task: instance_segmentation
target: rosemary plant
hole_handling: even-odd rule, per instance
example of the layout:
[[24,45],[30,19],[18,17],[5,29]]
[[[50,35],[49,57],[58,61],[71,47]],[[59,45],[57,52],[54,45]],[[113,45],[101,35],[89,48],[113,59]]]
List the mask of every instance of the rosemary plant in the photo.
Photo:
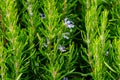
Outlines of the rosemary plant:
[[120,10],[120,0],[0,0],[0,80],[119,80],[120,78],[120,30],[119,32],[120,26],[120,14],[119,16]]

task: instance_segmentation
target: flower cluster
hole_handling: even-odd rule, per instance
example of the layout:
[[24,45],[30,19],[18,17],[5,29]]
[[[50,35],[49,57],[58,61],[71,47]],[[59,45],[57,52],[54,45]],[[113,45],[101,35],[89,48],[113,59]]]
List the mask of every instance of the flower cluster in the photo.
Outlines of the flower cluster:
[[[65,27],[70,29],[70,32],[67,32],[69,31],[62,33],[62,37],[67,40],[71,39],[70,38],[70,33],[71,31],[72,33],[72,28],[74,28],[74,25],[73,20],[72,22],[69,18],[65,18],[64,20],[64,24],[67,26]],[[65,52],[66,50],[65,46],[59,45],[59,48],[58,48],[61,52]],[[68,80],[66,77],[65,80]]]
[[67,32],[63,33],[64,40],[65,39],[67,39],[68,40],[70,36],[70,34],[72,31],[72,30],[74,27],[75,26],[73,20],[72,22],[69,18],[65,18],[64,21],[64,25],[65,23],[66,28],[70,29],[70,32]]
[[[69,40],[71,35],[72,30],[74,27],[75,26],[73,20],[72,22],[69,18],[65,18],[64,21],[64,25],[65,23],[66,28],[69,28],[67,29],[71,31],[66,31],[61,34],[63,35],[61,35],[64,39]],[[66,47],[61,44],[59,44],[58,49],[60,52],[66,52]],[[47,39],[43,44],[42,46],[43,48],[47,48],[50,41]],[[43,19],[45,19],[46,18],[44,14],[42,13],[40,13],[40,17]]]

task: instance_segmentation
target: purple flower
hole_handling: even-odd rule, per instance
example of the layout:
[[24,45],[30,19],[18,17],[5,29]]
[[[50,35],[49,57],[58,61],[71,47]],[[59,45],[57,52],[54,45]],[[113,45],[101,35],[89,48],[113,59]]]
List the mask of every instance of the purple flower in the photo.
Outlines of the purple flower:
[[68,80],[68,78],[66,77],[64,77],[63,80]]
[[67,18],[64,19],[64,24],[65,24],[67,28],[74,28],[74,23]]
[[60,44],[58,49],[62,52],[65,52],[66,51],[64,46],[61,45]]
[[45,17],[46,16],[42,13],[40,13],[40,16],[43,20]]

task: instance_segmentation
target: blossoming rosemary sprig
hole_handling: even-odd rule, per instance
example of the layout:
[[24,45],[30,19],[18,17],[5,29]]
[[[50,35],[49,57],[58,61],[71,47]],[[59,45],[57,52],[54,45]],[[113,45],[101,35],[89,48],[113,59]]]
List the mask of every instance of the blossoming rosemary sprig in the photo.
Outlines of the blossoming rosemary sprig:
[[[120,0],[0,0],[0,80],[70,80],[92,80],[90,79],[99,80],[119,80],[120,78],[120,20]],[[77,15],[77,20],[76,18]],[[82,34],[83,31],[83,36]]]
[[[62,19],[60,14],[57,8],[59,8],[56,6],[62,3],[57,4],[59,3],[55,2],[55,0],[46,0],[48,1],[43,1],[43,4],[45,5],[41,6],[41,7],[43,11],[41,11],[45,14],[40,14],[42,23],[43,23],[43,27],[40,27],[40,33],[38,35],[39,41],[40,39],[40,45],[42,45],[42,48],[39,49],[40,53],[45,57],[46,57],[46,64],[41,67],[44,71],[45,73],[42,75],[43,79],[52,79],[50,80],[62,79],[68,74],[72,73],[74,68],[72,63],[74,63],[74,61],[71,61],[75,59],[76,51],[74,54],[74,44],[72,44],[71,40],[71,36],[72,30],[74,31],[73,27],[74,28],[75,27],[73,22],[68,18],[61,20]],[[43,36],[40,35],[41,31]],[[41,41],[43,41],[43,45],[41,42]],[[61,70],[64,69],[64,71]],[[66,57],[66,61],[65,59]],[[61,6],[62,8],[62,5]]]

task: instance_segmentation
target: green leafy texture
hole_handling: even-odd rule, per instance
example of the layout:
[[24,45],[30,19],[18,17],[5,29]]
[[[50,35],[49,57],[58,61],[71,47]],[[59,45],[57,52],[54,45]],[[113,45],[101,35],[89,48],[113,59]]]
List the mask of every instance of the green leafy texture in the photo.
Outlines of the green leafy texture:
[[[62,80],[66,77],[70,80],[90,80],[94,79],[95,80],[120,80],[120,64],[119,66],[120,61],[119,57],[120,55],[120,51],[119,47],[120,42],[119,37],[120,39],[120,22],[120,1],[118,0],[0,0],[0,80]],[[65,23],[63,19],[68,18],[75,24],[74,28],[67,28]],[[69,39],[64,39],[64,34],[68,32]],[[60,49],[61,46],[61,51]],[[63,52],[62,50],[63,47]]]
[[0,69],[1,79],[4,80],[6,77],[6,67],[5,62],[6,64],[6,58],[7,54],[5,48],[4,49],[3,37],[1,35],[0,44]]
[[[106,79],[105,78],[105,70],[103,61],[104,61],[105,48],[105,44],[107,37],[108,33],[109,32],[104,30],[106,30],[107,22],[108,11],[106,10],[105,9],[101,15],[101,17],[99,17],[101,10],[102,9],[99,9],[97,2],[97,0],[90,1],[88,0],[87,3],[91,5],[89,7],[87,4],[87,8],[88,8],[86,12],[85,21],[86,33],[87,31],[86,35],[85,39],[86,38],[87,47],[88,47],[87,53],[89,61],[89,62],[91,66],[93,73],[92,72],[93,79],[98,80]],[[100,20],[101,18],[101,23],[99,22]]]
[[[112,54],[114,62],[114,64],[113,62],[114,66],[112,66],[115,71],[114,70],[114,74],[116,71],[117,75],[118,76],[120,75],[119,69],[120,71],[120,63],[119,65],[120,61],[120,57],[119,59],[120,53],[120,47],[119,49],[120,44],[120,40],[119,39],[115,39],[113,42],[113,44],[114,48],[113,46],[114,54]],[[117,78],[119,79],[120,77],[116,77]],[[113,71],[112,69],[111,71]]]
[[[18,18],[16,5],[16,1],[14,0],[10,1],[12,0],[5,0],[7,1],[2,0],[1,3],[2,1],[1,5],[2,13],[3,18],[2,16],[4,26],[6,30],[4,32],[5,37],[7,40],[5,49],[6,49],[2,54],[5,52],[7,53],[7,57],[6,59],[8,60],[4,60],[7,62],[5,62],[7,66],[8,70],[7,68],[6,78],[14,79],[18,79],[19,77],[19,80],[21,76],[25,68],[24,67],[28,66],[23,64],[25,63],[22,61],[26,58],[24,58],[25,54],[24,56],[23,51],[27,43],[27,38],[23,36],[25,36],[25,35],[22,30],[20,30],[19,26],[17,24]],[[4,46],[3,47],[4,49]]]

